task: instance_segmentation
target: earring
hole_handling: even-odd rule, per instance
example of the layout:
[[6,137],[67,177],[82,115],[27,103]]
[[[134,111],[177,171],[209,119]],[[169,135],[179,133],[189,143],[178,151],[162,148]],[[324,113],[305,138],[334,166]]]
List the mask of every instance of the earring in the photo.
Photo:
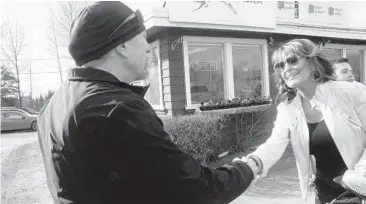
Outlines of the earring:
[[[312,74],[311,79],[317,82],[321,80],[323,77],[323,75],[321,71],[319,70],[315,70]],[[317,74],[314,72],[317,72],[321,74]],[[315,77],[318,76],[317,78]]]

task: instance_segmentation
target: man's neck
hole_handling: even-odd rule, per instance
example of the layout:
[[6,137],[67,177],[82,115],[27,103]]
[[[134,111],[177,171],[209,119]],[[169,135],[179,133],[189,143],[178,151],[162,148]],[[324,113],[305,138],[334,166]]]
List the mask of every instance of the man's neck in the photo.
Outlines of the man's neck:
[[135,81],[134,77],[130,72],[130,71],[125,68],[126,67],[121,66],[117,68],[115,65],[120,63],[116,63],[112,61],[106,61],[108,60],[101,62],[103,61],[94,60],[96,61],[92,61],[82,66],[83,67],[91,67],[105,71],[111,74],[117,78],[118,80],[127,84],[131,84],[134,80]]

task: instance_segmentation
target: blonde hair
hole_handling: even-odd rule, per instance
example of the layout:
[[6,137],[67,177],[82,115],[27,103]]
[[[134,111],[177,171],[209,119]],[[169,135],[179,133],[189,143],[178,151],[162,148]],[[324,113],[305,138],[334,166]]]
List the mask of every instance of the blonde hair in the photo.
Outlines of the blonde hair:
[[[278,63],[284,61],[286,56],[292,55],[296,55],[307,59],[310,65],[313,69],[313,77],[318,83],[322,83],[326,82],[330,80],[335,80],[334,75],[334,71],[330,62],[325,58],[321,52],[320,48],[316,44],[311,41],[307,39],[293,39],[276,49],[272,55],[272,62],[273,66]],[[285,82],[279,73],[275,71],[273,75],[277,87],[279,91],[276,97],[276,102],[291,101],[296,96],[297,90],[289,87],[285,83]]]

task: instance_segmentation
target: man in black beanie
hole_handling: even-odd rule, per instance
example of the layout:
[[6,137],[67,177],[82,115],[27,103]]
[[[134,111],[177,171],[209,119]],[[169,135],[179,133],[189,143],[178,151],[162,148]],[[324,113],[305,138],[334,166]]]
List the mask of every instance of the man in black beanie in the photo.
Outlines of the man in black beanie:
[[190,156],[184,153],[171,141],[169,136],[164,130],[162,122],[148,103],[143,99],[147,88],[129,85],[133,81],[145,79],[148,74],[146,63],[146,53],[151,50],[145,38],[145,29],[140,11],[134,12],[121,2],[96,2],[83,9],[74,21],[70,32],[71,40],[69,46],[69,52],[79,67],[71,70],[68,79],[41,110],[38,123],[38,134],[46,171],[49,188],[55,203],[110,204],[119,203],[194,204],[229,203],[245,191],[261,168],[260,162],[255,159],[237,159],[231,163],[216,169],[212,169],[202,166]]

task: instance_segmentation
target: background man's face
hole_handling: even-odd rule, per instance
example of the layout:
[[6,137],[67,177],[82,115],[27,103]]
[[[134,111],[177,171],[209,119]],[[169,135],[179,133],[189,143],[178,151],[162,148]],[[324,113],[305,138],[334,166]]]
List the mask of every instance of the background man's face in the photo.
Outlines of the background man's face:
[[345,62],[343,63],[334,64],[333,67],[336,75],[336,79],[340,81],[349,81],[351,82],[355,80],[353,73],[353,69],[352,68],[348,63]]

